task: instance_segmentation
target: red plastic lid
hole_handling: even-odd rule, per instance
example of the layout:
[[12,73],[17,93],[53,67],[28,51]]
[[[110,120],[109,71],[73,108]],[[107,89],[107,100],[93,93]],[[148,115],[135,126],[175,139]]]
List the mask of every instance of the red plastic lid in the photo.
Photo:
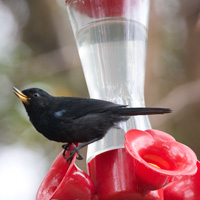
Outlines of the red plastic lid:
[[132,0],[127,4],[127,0],[66,0],[66,4],[71,5],[73,5],[74,8],[80,12],[87,15],[91,17],[99,18],[100,17],[112,17],[121,16],[125,8],[126,11],[127,9],[127,5],[130,9],[130,6],[135,4],[138,0]]

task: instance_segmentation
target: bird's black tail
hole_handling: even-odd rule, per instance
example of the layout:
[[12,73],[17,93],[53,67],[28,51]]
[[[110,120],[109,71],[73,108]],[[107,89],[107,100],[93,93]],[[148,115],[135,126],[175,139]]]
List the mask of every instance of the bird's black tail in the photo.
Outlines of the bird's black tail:
[[146,115],[161,114],[170,113],[171,111],[170,109],[166,108],[154,108],[146,107],[142,108],[141,107],[137,108],[122,108],[118,110],[117,109],[117,114],[121,115],[122,116],[127,116],[142,115]]

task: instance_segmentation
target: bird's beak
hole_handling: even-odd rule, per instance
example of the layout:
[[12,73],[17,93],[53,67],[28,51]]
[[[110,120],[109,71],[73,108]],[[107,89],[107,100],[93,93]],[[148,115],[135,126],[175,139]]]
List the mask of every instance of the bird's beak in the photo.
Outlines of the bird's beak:
[[30,98],[25,95],[19,90],[17,88],[13,87],[13,90],[16,95],[23,103],[28,104],[29,104]]

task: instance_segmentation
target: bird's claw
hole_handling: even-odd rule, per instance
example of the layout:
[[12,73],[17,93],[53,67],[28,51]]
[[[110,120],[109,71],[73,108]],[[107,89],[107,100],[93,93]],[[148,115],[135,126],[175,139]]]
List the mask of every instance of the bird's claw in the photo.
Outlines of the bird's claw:
[[65,158],[68,164],[70,165],[72,161],[73,157],[73,156],[70,155],[68,158]]
[[68,164],[70,164],[75,154],[77,153],[77,157],[75,157],[79,160],[85,159],[84,158],[80,152],[75,148],[71,151],[70,152],[70,156],[67,158],[66,159],[65,152],[70,149],[68,149],[69,145],[67,144],[66,144],[62,146],[64,150],[63,152],[63,156],[66,160]]
[[72,144],[68,143],[63,145],[62,144],[62,148],[65,150],[69,150],[69,146]]
[[63,157],[66,159],[67,159],[65,155],[66,151],[70,149],[69,148],[70,144],[68,143],[63,145],[62,146],[63,150],[64,149],[63,153]]
[[79,156],[75,157],[79,160],[83,160],[84,158],[80,152],[78,151],[77,150],[77,155]]

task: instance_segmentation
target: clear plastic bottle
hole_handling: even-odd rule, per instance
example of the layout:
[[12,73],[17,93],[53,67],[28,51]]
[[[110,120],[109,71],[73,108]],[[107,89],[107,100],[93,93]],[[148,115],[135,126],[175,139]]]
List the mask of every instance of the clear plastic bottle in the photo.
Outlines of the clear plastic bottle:
[[[68,0],[67,7],[74,34],[83,68],[89,92],[91,98],[101,99],[111,101],[115,103],[126,105],[133,107],[144,107],[144,85],[145,69],[146,49],[148,22],[149,0],[117,0],[107,1],[103,0],[87,1]],[[87,161],[88,162],[97,155],[103,152],[124,147],[124,134],[130,129],[136,128],[139,129],[147,129],[151,127],[147,116],[135,116],[130,118],[127,122],[120,123],[118,129],[114,128],[110,129],[104,138],[88,146]]]

